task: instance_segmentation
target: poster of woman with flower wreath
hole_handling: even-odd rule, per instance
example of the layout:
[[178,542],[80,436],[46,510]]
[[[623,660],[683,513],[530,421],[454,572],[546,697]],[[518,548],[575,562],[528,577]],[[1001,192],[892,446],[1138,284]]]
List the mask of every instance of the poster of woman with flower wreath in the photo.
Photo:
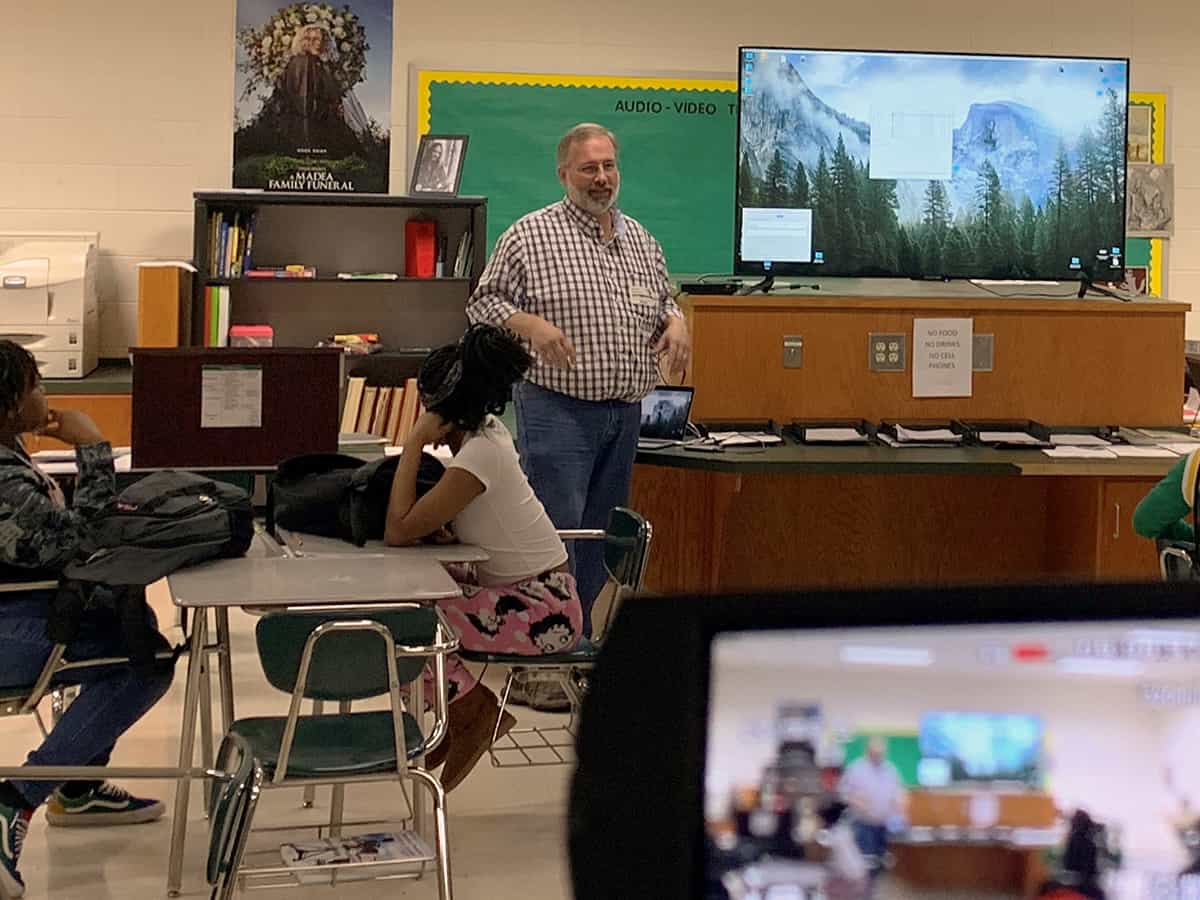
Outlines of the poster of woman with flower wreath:
[[338,6],[328,3],[282,3],[278,0],[237,0],[237,56],[233,187],[318,192],[388,192],[392,41],[392,0],[359,0]]

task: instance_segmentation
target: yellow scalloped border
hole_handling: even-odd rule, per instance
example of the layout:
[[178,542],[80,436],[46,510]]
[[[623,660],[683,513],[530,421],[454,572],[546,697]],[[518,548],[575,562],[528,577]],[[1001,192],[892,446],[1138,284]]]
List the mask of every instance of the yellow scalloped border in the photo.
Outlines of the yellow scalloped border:
[[[1148,106],[1152,108],[1152,130],[1151,163],[1165,164],[1166,146],[1166,119],[1167,94],[1162,92],[1130,92],[1128,104]],[[1164,247],[1162,238],[1154,238],[1149,241],[1150,255],[1147,277],[1147,295],[1165,297],[1164,264]]]
[[606,76],[435,70],[418,70],[417,111],[417,136],[427,134],[430,129],[430,93],[433,83],[503,84],[550,87],[582,87],[657,90],[713,91],[736,93],[737,85],[733,79],[660,78],[631,76]]

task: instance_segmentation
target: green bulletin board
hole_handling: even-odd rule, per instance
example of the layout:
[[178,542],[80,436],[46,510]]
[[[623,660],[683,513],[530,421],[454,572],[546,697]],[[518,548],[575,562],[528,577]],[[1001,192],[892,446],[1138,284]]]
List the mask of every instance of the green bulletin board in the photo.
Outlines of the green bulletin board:
[[555,151],[563,132],[581,121],[599,122],[612,130],[620,140],[621,209],[647,227],[663,246],[671,273],[729,272],[732,264],[732,250],[736,125],[736,84],[730,80],[599,77],[423,70],[418,72],[417,133],[468,134],[469,140],[460,193],[488,197],[488,254],[498,236],[520,216],[560,199],[563,193],[555,172]]

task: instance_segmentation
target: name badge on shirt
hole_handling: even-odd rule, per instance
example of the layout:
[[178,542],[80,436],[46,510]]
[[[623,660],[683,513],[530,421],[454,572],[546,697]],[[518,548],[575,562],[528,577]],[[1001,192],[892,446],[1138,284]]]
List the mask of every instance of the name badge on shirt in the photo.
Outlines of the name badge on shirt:
[[657,300],[650,290],[644,287],[635,285],[630,287],[630,298],[633,303],[641,305],[657,305]]

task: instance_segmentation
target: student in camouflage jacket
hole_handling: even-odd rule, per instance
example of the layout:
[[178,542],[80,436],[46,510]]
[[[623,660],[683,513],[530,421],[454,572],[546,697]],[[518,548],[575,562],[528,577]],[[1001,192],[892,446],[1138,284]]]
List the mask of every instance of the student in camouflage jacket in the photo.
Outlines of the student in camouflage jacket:
[[[0,689],[33,685],[53,646],[47,635],[48,604],[54,589],[35,589],[21,583],[55,578],[73,558],[89,522],[110,507],[116,492],[112,450],[90,418],[76,410],[50,410],[33,356],[14,342],[0,340]],[[171,670],[142,674],[126,667],[74,671],[72,681],[82,686],[79,695],[42,743],[26,760],[29,765],[106,765],[116,741],[169,690]],[[133,797],[119,787],[100,781],[60,784],[44,781],[0,781],[0,895],[19,898],[25,889],[16,866],[32,812],[47,800],[47,820],[53,825],[106,825],[150,821],[163,815],[162,802]],[[50,435],[76,447],[78,472],[72,505],[68,507],[56,482],[37,467],[23,447],[20,435],[34,431]],[[97,610],[86,612],[77,637],[67,648],[66,659],[76,661],[124,655],[121,627],[111,612]]]

